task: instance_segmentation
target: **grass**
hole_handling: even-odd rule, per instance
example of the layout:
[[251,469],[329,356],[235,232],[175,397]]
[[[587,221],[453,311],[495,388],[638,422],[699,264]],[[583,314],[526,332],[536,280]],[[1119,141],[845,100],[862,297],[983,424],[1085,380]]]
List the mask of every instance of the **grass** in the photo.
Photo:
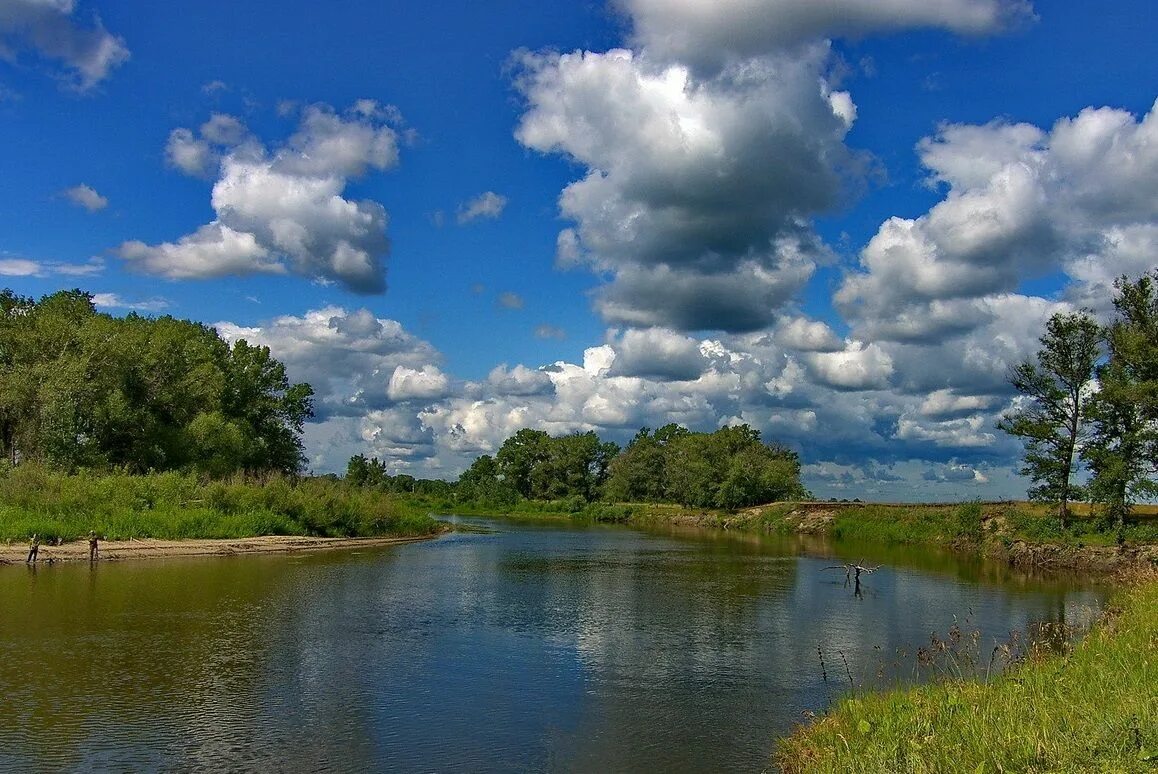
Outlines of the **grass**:
[[520,501],[511,505],[467,503],[421,503],[432,508],[467,515],[517,515],[531,517],[565,517],[653,526],[674,523],[785,535],[804,533],[830,536],[838,541],[857,544],[937,546],[1002,557],[1006,549],[1019,541],[1034,545],[1049,544],[1072,549],[1101,546],[1158,544],[1158,505],[1136,505],[1135,514],[1121,534],[1109,520],[1091,511],[1087,504],[1076,504],[1064,528],[1051,505],[1023,502],[968,502],[956,504],[881,504],[854,502],[775,503],[736,511],[684,507],[670,504],[585,502],[580,498],[551,501]]
[[133,538],[234,538],[261,535],[367,536],[372,535],[419,535],[437,532],[438,524],[426,514],[385,495],[324,478],[290,479],[282,476],[206,481],[191,473],[168,472],[143,475],[82,473],[68,476],[28,463],[0,471],[0,541],[23,541],[36,532],[45,541],[78,539],[93,529],[109,541]]
[[1076,646],[1056,655],[1032,651],[1027,661],[989,681],[951,679],[919,687],[843,699],[829,715],[780,741],[775,762],[786,772],[844,772],[1153,771],[1158,765],[1158,615],[1158,578],[1152,572],[1147,579],[1129,584],[1117,594],[1102,621]]

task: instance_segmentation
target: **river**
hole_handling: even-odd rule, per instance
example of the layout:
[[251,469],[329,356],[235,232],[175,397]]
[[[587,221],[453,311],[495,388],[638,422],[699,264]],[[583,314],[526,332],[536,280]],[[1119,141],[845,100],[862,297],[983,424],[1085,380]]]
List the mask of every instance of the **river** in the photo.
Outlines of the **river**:
[[465,520],[493,531],[451,534],[433,541],[385,548],[294,555],[0,568],[0,770],[557,771],[762,771],[776,741],[808,712],[819,712],[849,689],[849,674],[860,690],[883,679],[913,677],[916,649],[957,622],[966,632],[979,631],[982,660],[1010,633],[1038,621],[1087,622],[1102,600],[1101,591],[1061,579],[1034,579],[949,555],[827,547],[847,559],[886,562],[855,595],[829,557],[801,552],[798,544],[753,536],[542,522]]

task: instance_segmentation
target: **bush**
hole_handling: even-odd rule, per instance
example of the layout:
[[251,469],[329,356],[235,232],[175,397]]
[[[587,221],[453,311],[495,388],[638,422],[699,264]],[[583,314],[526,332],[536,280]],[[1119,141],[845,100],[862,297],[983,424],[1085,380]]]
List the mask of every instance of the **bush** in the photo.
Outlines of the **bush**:
[[975,500],[961,504],[957,509],[956,518],[959,536],[974,542],[980,542],[983,536],[982,531],[982,521],[983,513],[980,501]]

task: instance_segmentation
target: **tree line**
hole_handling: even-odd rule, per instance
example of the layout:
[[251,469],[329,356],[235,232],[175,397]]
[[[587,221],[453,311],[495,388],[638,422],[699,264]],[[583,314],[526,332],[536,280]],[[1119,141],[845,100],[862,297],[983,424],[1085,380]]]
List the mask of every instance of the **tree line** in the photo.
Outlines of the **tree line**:
[[[569,500],[579,505],[596,501],[672,503],[698,507],[740,508],[774,501],[809,498],[800,481],[800,463],[797,453],[778,445],[763,443],[759,432],[746,425],[722,428],[712,433],[693,432],[673,423],[653,431],[643,427],[625,448],[602,440],[593,431],[552,437],[545,431],[523,428],[504,441],[494,456],[483,454],[454,483],[450,493],[456,501],[491,507],[510,507],[523,500]],[[392,491],[432,492],[433,482],[386,474],[384,463],[358,455],[350,459],[346,480]]]
[[[1058,515],[1065,526],[1071,501],[1089,499],[1121,528],[1135,503],[1158,496],[1158,269],[1133,281],[1124,276],[1115,281],[1114,318],[1106,325],[1099,324],[1087,311],[1054,315],[1047,323],[1037,356],[1013,367],[1008,380],[1021,396],[1017,406],[1003,416],[997,427],[1023,440],[1026,449],[1020,472],[1034,482],[1027,495],[1034,500],[1058,503]],[[1075,481],[1082,468],[1088,473],[1088,483],[1080,484]]]
[[240,340],[231,345],[208,326],[167,316],[154,319],[131,314],[121,319],[96,311],[92,295],[79,290],[57,292],[35,301],[5,289],[0,292],[0,451],[11,464],[32,459],[63,470],[117,468],[131,472],[194,470],[217,478],[241,471],[298,473],[305,462],[300,438],[304,423],[313,413],[311,386],[289,383],[284,365],[271,356],[269,349]]

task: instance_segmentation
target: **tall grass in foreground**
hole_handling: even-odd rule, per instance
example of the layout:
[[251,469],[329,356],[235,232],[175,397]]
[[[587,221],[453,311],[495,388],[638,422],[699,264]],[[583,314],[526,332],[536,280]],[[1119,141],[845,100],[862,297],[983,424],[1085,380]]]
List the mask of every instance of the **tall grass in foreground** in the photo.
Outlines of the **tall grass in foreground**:
[[406,508],[389,495],[348,486],[342,482],[317,477],[295,480],[280,476],[206,481],[191,473],[168,472],[143,475],[81,473],[69,476],[29,463],[0,471],[0,541],[26,540],[35,532],[47,541],[77,539],[93,529],[107,539],[151,538],[235,538],[259,535],[359,536],[432,534],[438,526],[427,514]]
[[780,741],[775,762],[786,772],[864,772],[1153,771],[1158,764],[1158,615],[1158,579],[1152,574],[1146,581],[1120,591],[1105,619],[1073,649],[1063,654],[1036,658],[986,683],[956,680],[843,700],[828,716]]

